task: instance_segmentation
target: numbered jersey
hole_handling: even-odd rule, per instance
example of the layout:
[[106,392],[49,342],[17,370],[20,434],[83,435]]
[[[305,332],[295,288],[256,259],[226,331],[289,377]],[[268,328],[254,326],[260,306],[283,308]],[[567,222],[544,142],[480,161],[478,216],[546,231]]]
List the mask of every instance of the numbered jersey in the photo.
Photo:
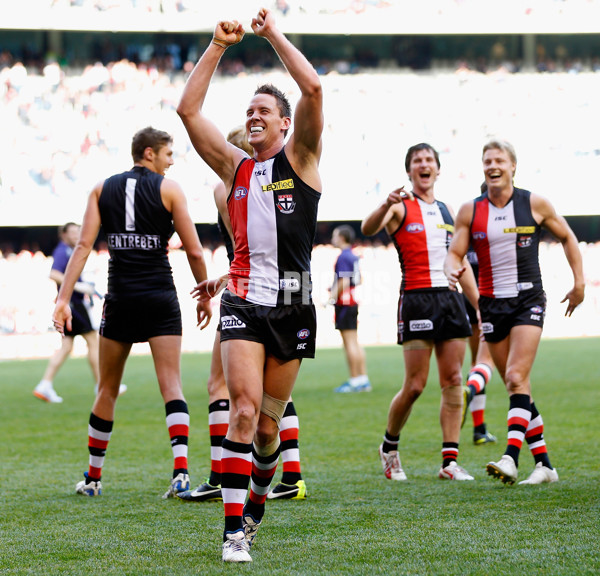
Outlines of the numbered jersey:
[[253,159],[244,159],[238,167],[231,192],[227,202],[235,243],[234,259],[231,265],[228,289],[239,297],[254,303],[269,306],[287,304],[310,303],[311,280],[310,275],[310,258],[316,229],[317,211],[320,194],[305,183],[296,175],[283,150],[265,162],[258,162]]
[[136,166],[130,171],[115,175],[105,180],[99,200],[99,205],[102,227],[105,234],[110,256],[108,272],[108,292],[113,293],[174,288],[171,269],[167,254],[168,241],[173,232],[172,214],[163,206],[160,191],[163,176],[144,167]]
[[471,225],[471,243],[477,254],[479,266],[479,291],[482,296],[494,298],[505,298],[517,296],[522,290],[543,289],[538,255],[538,251],[541,229],[532,215],[530,201],[530,191],[514,188],[512,199],[502,208],[498,208],[491,203],[487,193],[474,200],[474,213]]
[[402,273],[402,290],[407,290],[438,288],[448,288],[448,281],[443,271],[443,264],[454,229],[452,216],[444,203],[437,200],[430,204],[415,196],[415,201],[404,201],[405,215],[402,223],[396,232],[391,235],[398,252]]

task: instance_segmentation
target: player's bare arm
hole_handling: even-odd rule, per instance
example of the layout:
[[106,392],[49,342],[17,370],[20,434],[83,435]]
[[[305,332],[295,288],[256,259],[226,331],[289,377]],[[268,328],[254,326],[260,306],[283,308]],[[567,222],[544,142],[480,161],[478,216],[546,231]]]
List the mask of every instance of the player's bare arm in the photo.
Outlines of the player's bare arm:
[[[458,282],[467,269],[467,263],[465,258],[469,245],[469,231],[470,225],[473,215],[473,202],[465,203],[460,209],[455,220],[454,233],[444,264],[444,272],[449,282],[449,286],[451,290],[455,290]],[[466,294],[470,302],[471,298]],[[471,269],[471,277],[473,275]]]
[[251,25],[255,34],[266,39],[272,46],[287,70],[299,87],[301,96],[295,108],[293,130],[286,148],[292,166],[305,182],[315,189],[320,191],[322,187],[318,169],[322,146],[321,137],[324,123],[323,114],[323,93],[321,83],[318,75],[314,68],[306,58],[284,35],[275,25],[275,20],[271,12],[266,9],[261,9],[253,20]]
[[405,209],[403,203],[404,198],[406,197],[404,187],[392,191],[384,201],[370,214],[361,222],[361,229],[362,233],[368,236],[373,236],[385,228],[388,232],[393,233],[401,224],[405,213]]
[[536,220],[543,227],[553,234],[562,245],[568,262],[573,274],[574,283],[572,288],[561,301],[561,303],[568,302],[565,316],[571,316],[576,307],[584,300],[585,281],[583,271],[582,257],[576,236],[564,218],[556,212],[552,204],[545,198],[532,193],[531,198],[532,212]]
[[220,21],[215,28],[213,39],[194,68],[187,81],[177,108],[177,112],[181,119],[187,131],[194,148],[203,159],[227,185],[231,183],[237,166],[244,154],[237,148],[229,144],[213,122],[206,117],[202,110],[210,82],[227,47],[236,44],[241,41],[244,35],[244,30],[241,24],[236,21]]

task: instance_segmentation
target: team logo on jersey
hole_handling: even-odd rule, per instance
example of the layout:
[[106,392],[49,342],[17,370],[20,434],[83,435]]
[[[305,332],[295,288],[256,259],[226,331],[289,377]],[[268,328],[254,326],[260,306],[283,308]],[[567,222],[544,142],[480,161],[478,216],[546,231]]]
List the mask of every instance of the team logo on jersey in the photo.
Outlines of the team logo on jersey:
[[290,214],[294,212],[295,207],[296,203],[294,202],[292,194],[279,194],[278,197],[277,207],[282,214]]
[[239,186],[234,190],[234,199],[236,200],[240,200],[246,197],[248,193],[248,191],[245,187]]
[[412,233],[419,233],[424,231],[424,227],[423,224],[419,223],[410,223],[405,228],[407,232]]
[[221,316],[221,330],[240,328],[245,328],[246,324],[234,315],[229,316]]
[[434,326],[432,321],[428,319],[423,319],[419,320],[411,320],[409,323],[409,327],[410,331],[414,332],[419,331],[424,331],[433,330]]
[[262,192],[272,191],[287,190],[294,188],[294,182],[292,178],[286,180],[270,183],[272,184],[262,185]]
[[487,236],[486,232],[478,231],[472,233],[472,238],[475,240],[484,240]]
[[525,248],[531,246],[532,242],[532,240],[531,236],[520,236],[518,239],[517,244],[519,248]]
[[309,337],[310,333],[310,330],[305,328],[306,329],[302,329],[297,332],[297,337],[302,340],[304,340]]

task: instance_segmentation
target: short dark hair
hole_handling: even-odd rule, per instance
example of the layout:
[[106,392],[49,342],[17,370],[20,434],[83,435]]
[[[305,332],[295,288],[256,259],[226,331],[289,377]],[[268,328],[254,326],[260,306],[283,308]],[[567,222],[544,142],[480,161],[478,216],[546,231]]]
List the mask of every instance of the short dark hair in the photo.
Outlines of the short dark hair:
[[410,147],[407,152],[405,159],[405,168],[407,173],[409,172],[410,164],[413,155],[418,152],[422,150],[429,150],[433,153],[439,170],[441,166],[438,153],[435,148],[427,143],[420,143]]
[[356,236],[353,228],[349,225],[340,225],[334,229],[334,234],[335,232],[344,239],[346,243],[351,244],[354,242]]
[[79,228],[80,226],[74,222],[67,222],[66,224],[62,226],[60,230],[61,234],[63,234],[67,233],[70,227],[74,226]]
[[[283,92],[273,85],[271,84],[263,84],[256,89],[254,95],[265,94],[273,96],[276,100],[278,109],[279,109],[281,117],[285,117],[292,118],[292,110],[288,99]],[[288,130],[286,130],[284,135],[287,135]]]
[[138,131],[133,137],[131,147],[131,152],[134,162],[137,162],[143,159],[145,149],[149,147],[156,153],[163,147],[173,142],[172,136],[166,132],[149,126]]

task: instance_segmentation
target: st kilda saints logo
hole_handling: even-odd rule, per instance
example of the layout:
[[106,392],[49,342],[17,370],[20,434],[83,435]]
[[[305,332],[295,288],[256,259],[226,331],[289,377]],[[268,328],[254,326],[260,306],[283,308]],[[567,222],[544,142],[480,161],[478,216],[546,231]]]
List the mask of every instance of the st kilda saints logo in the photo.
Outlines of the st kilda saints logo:
[[294,212],[295,207],[296,203],[294,202],[292,194],[278,194],[278,198],[277,207],[282,214],[290,214]]

